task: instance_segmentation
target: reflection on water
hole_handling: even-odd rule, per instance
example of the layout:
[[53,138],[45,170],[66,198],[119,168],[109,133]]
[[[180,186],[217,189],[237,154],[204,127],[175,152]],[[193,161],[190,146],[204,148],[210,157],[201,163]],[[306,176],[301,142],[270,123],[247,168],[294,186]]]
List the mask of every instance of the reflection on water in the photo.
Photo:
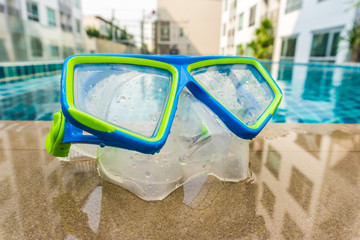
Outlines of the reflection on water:
[[[6,239],[14,238],[33,239],[45,238],[50,239],[112,239],[127,238],[131,239],[144,238],[148,239],[193,238],[209,239],[213,238],[230,239],[330,239],[353,239],[359,237],[359,229],[360,167],[359,159],[360,145],[360,128],[356,126],[322,125],[301,125],[302,134],[292,129],[285,136],[269,139],[265,129],[262,136],[255,139],[250,145],[251,169],[256,175],[256,182],[252,176],[250,182],[232,183],[222,182],[211,176],[205,176],[195,179],[175,191],[162,201],[146,202],[118,186],[103,181],[98,177],[94,160],[85,158],[72,162],[59,162],[43,150],[44,139],[51,123],[35,122],[0,122],[0,213],[0,235]],[[285,125],[271,125],[275,130]],[[316,142],[316,147],[309,143]],[[333,132],[330,128],[338,129]]]
[[[360,147],[360,133],[354,135],[340,131],[335,131],[331,137],[327,134],[316,134],[312,133],[300,134],[291,133],[285,138],[280,138],[273,140],[265,140],[263,148],[268,154],[263,156],[261,170],[257,175],[260,189],[257,199],[257,214],[263,215],[272,239],[299,239],[328,238],[324,236],[339,236],[334,239],[343,238],[351,233],[338,226],[342,225],[348,229],[359,224],[351,220],[360,217],[358,209],[355,210],[359,193],[354,196],[350,196],[350,192],[359,191],[360,171],[359,157],[357,153]],[[274,152],[281,152],[276,155],[276,163],[272,160]],[[338,174],[338,169],[342,169],[343,177]],[[345,206],[342,194],[346,195]],[[345,162],[342,166],[338,168],[340,162]],[[353,173],[348,170],[352,169]],[[339,229],[343,230],[339,233]]]
[[308,210],[310,205],[311,196],[313,188],[313,184],[311,180],[310,180],[295,167],[294,167],[291,172],[290,184],[289,185],[288,191],[304,210]]

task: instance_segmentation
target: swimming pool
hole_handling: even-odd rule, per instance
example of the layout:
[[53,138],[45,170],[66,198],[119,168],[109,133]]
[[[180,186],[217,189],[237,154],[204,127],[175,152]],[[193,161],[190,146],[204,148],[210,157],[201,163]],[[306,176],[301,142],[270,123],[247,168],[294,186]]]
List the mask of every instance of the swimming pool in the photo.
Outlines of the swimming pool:
[[[328,123],[360,123],[360,98],[359,94],[360,82],[360,67],[323,65],[317,64],[303,64],[281,63],[264,62],[264,66],[268,69],[283,91],[284,97],[277,111],[273,117],[272,122]],[[52,114],[60,109],[60,74],[17,79],[13,77],[10,81],[6,81],[0,82],[0,120],[52,120]]]

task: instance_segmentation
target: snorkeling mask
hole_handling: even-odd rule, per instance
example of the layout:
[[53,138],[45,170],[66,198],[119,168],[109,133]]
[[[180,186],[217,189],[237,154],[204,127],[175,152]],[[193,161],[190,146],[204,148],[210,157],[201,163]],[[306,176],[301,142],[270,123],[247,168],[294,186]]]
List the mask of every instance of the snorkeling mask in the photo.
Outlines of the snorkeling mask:
[[[46,141],[46,151],[58,157],[67,157],[72,143],[86,144],[76,148],[81,152],[92,152],[97,155],[99,173],[103,178],[122,186],[146,200],[161,199],[188,180],[202,174],[212,174],[227,181],[239,181],[246,177],[247,170],[248,156],[247,140],[255,137],[268,122],[280,103],[282,96],[281,90],[260,62],[252,58],[236,57],[207,57],[132,55],[80,55],[67,58],[64,63],[61,81],[61,110],[54,114],[54,121]],[[94,148],[87,144],[101,146]]]

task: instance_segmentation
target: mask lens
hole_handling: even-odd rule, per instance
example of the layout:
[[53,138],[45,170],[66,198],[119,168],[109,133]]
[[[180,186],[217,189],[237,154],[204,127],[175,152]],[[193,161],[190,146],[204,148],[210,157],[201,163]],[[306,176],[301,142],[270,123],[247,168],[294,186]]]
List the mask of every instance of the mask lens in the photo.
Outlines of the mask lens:
[[170,89],[172,76],[170,72],[166,70],[152,67],[132,65],[128,64],[77,64],[74,69],[74,103],[76,108],[92,116],[122,128],[147,137],[151,137],[155,135],[160,124],[168,100]]
[[250,126],[254,125],[270,104],[274,98],[274,93],[270,86],[261,74],[254,66],[246,64],[225,64],[223,65],[215,65],[198,68],[191,71],[190,74],[218,101],[241,121],[247,125]]

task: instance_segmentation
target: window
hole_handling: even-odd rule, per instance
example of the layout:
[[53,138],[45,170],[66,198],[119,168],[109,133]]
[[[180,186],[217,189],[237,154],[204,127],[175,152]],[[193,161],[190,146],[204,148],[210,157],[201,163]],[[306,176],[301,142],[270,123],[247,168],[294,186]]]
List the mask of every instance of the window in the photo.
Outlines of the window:
[[163,29],[163,36],[164,38],[168,38],[169,36],[169,28],[166,26],[164,26]]
[[249,26],[249,27],[254,25],[255,23],[255,22],[256,6],[257,5],[253,6],[250,10]]
[[273,217],[276,198],[275,196],[270,189],[264,182],[263,185],[263,190],[261,202],[264,207],[269,215],[272,217]]
[[5,11],[5,5],[4,5],[0,3],[0,12],[4,13]]
[[49,8],[47,8],[48,21],[48,25],[51,26],[56,26],[56,24],[55,13],[53,9]]
[[272,146],[269,146],[269,148],[267,156],[267,161],[265,165],[272,174],[277,178],[279,178],[280,167],[281,163],[281,157],[280,153],[275,150]]
[[295,54],[297,37],[287,37],[289,38],[284,38],[282,39],[281,54],[281,60],[284,61],[293,61]]
[[337,52],[337,48],[340,38],[340,32],[335,32],[333,35],[333,39],[331,45],[330,57],[331,56],[336,56]]
[[311,56],[318,57],[322,57],[326,56],[326,51],[327,43],[329,39],[329,33],[324,33],[326,34],[315,34],[313,37],[313,39],[311,51]]
[[179,37],[183,37],[184,35],[183,28],[180,27],[179,32]]
[[287,0],[286,5],[285,13],[289,13],[294,11],[300,9],[302,5],[302,0]]
[[36,2],[28,1],[26,3],[28,19],[39,22],[38,6]]
[[236,8],[237,4],[237,0],[234,0],[234,4],[233,7]]
[[80,0],[74,0],[74,3],[75,7],[79,8],[79,10],[81,6],[80,5]]
[[253,55],[253,49],[252,49],[250,44],[247,44],[246,47],[245,52],[245,56],[252,57]]
[[227,35],[226,34],[226,23],[224,23],[223,26],[223,36]]
[[52,57],[58,57],[60,55],[59,48],[58,46],[54,45],[50,45],[50,52]]
[[0,39],[0,61],[7,61],[9,60],[7,51],[4,39]]
[[281,233],[284,237],[286,239],[304,239],[305,234],[303,233],[302,233],[301,229],[297,224],[290,216],[287,212],[286,212],[284,217],[282,229]]
[[288,191],[294,198],[304,210],[308,210],[310,206],[310,202],[313,189],[313,184],[311,180],[310,180],[302,173],[297,169],[293,167],[291,174],[290,183],[288,190]]
[[242,30],[243,26],[243,15],[244,15],[242,12],[239,16],[238,25],[238,30]]
[[337,53],[337,49],[338,43],[340,39],[340,30],[338,29],[333,29],[335,30],[325,31],[327,32],[314,33],[312,43],[310,57],[310,61],[320,61],[335,62],[336,55]]
[[36,37],[31,37],[30,39],[32,55],[34,57],[42,57],[43,55],[43,51],[41,39]]
[[163,41],[169,41],[170,39],[170,22],[168,21],[162,21],[158,22],[160,23],[160,40]]
[[81,31],[81,24],[79,19],[74,20],[76,21],[76,30],[79,34]]

